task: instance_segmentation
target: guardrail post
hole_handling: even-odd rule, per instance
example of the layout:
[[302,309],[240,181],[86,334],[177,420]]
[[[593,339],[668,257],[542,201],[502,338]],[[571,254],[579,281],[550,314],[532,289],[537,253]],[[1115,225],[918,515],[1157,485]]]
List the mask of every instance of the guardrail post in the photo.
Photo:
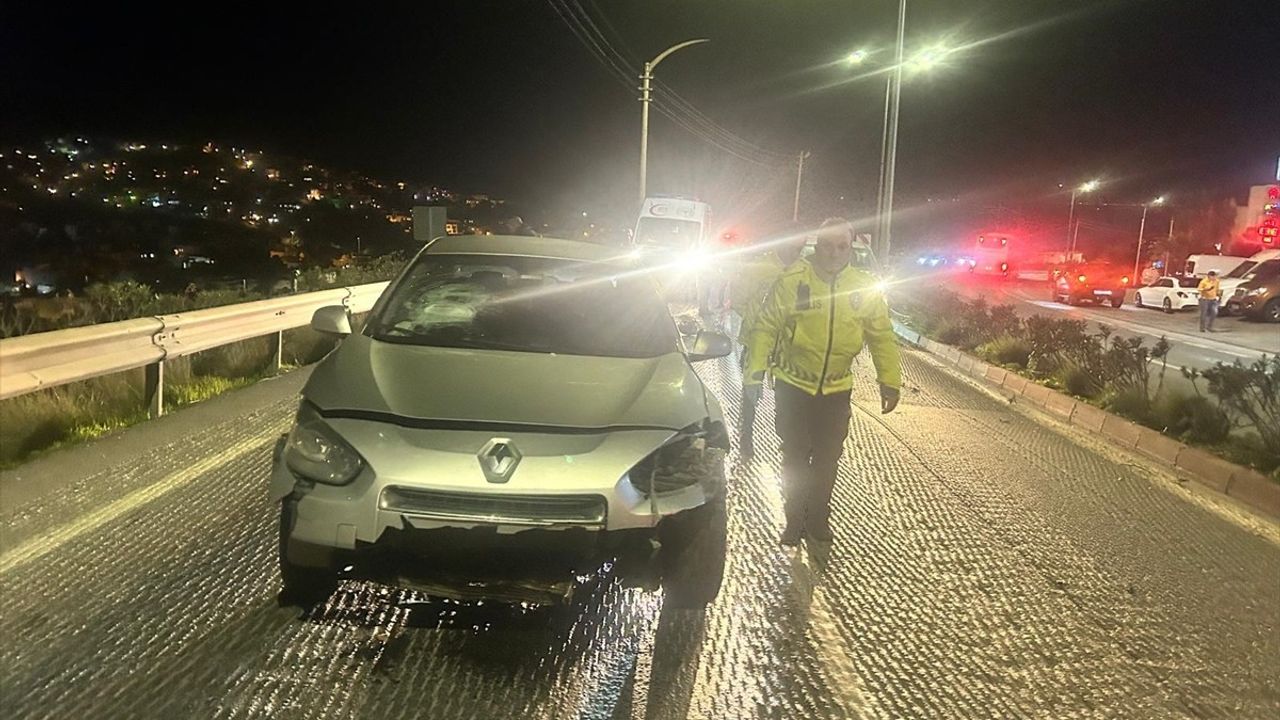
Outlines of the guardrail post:
[[145,376],[144,397],[149,418],[159,418],[163,413],[163,386],[164,364],[162,360],[145,366]]
[[283,360],[284,331],[277,331],[274,335],[274,351],[273,356],[274,370],[278,372],[282,369]]

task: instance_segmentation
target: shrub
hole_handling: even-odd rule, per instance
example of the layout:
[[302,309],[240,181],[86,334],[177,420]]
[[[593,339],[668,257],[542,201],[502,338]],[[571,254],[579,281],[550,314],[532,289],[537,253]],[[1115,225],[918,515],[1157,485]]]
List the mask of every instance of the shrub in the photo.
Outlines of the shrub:
[[1141,424],[1160,430],[1165,426],[1153,416],[1150,399],[1136,388],[1129,388],[1112,394],[1105,402],[1105,408],[1111,412],[1121,415]]
[[149,287],[133,281],[121,281],[119,282],[96,283],[87,287],[85,293],[87,301],[93,313],[94,322],[110,322],[136,318],[148,313],[144,312],[153,304],[154,294]]
[[[1264,356],[1246,367],[1238,360],[1229,365],[1219,362],[1214,367],[1201,371],[1199,375],[1208,381],[1209,392],[1216,396],[1221,409],[1235,425],[1249,427],[1255,432],[1263,449],[1271,456],[1271,465],[1280,464],[1280,356]],[[1194,381],[1197,373],[1189,372],[1189,376]]]
[[1203,445],[1216,445],[1226,440],[1231,430],[1231,421],[1225,412],[1209,398],[1193,394],[1178,394],[1163,398],[1155,405],[1153,415],[1159,430],[1169,435]]
[[1031,352],[1029,343],[1021,338],[1006,335],[981,345],[977,350],[978,354],[990,362],[1006,366],[1014,366],[1025,369],[1029,361]]
[[938,327],[936,334],[939,341],[946,344],[956,346],[963,346],[968,337],[965,328],[960,324],[944,321]]
[[1073,395],[1086,398],[1095,398],[1101,393],[1102,389],[1097,377],[1079,365],[1068,362],[1059,367],[1051,379],[1051,383]]

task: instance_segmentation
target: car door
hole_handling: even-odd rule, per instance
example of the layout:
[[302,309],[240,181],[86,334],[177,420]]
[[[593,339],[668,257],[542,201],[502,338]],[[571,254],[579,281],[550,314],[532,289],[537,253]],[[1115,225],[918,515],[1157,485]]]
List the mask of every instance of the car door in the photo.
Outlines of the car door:
[[1142,290],[1143,300],[1144,304],[1158,306],[1162,305],[1164,301],[1168,297],[1175,283],[1173,279],[1168,277],[1162,277],[1150,286]]

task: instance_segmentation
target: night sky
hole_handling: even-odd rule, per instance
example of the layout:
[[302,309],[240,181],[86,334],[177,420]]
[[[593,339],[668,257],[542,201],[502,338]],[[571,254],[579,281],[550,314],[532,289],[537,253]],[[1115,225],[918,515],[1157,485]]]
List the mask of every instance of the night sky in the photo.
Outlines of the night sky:
[[[488,191],[557,211],[578,207],[614,212],[634,201],[639,126],[637,92],[616,80],[573,34],[561,14],[584,12],[624,57],[650,57],[674,42],[700,36],[712,40],[665,60],[657,76],[721,126],[774,154],[809,150],[806,208],[824,212],[842,196],[852,208],[873,204],[883,108],[883,76],[849,80],[862,72],[835,61],[854,48],[887,48],[871,59],[888,61],[898,5],[891,0],[469,1],[452,3],[102,3],[81,7],[59,3],[5,3],[0,18],[0,138],[9,144],[73,133],[156,141],[220,140],[399,179],[435,182],[464,191]],[[1057,185],[1103,176],[1112,197],[1138,200],[1162,192],[1218,191],[1224,197],[1273,178],[1280,147],[1280,10],[1274,0],[911,0],[908,10],[907,51],[940,42],[966,47],[927,75],[909,75],[904,82],[898,178],[904,203],[939,195],[1014,202],[1055,193]],[[792,171],[737,159],[654,113],[649,190],[698,194],[731,211],[790,202]]]

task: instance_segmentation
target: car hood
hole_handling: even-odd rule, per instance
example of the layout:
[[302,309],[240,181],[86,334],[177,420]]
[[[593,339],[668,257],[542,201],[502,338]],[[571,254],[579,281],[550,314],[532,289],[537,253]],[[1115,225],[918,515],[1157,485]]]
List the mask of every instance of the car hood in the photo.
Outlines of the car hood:
[[434,421],[549,426],[560,429],[611,429],[623,427],[684,428],[709,416],[704,388],[684,356],[675,352],[655,358],[635,359],[429,347],[383,342],[358,334],[345,338],[336,350],[317,366],[302,393],[324,413],[397,421]]

